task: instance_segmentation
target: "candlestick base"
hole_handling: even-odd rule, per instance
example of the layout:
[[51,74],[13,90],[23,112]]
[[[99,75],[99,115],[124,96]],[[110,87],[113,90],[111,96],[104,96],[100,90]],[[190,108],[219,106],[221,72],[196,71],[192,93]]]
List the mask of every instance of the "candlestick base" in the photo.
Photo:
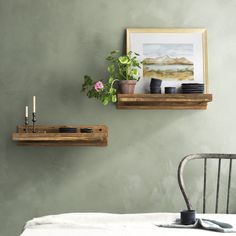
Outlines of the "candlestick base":
[[36,133],[35,124],[37,120],[36,118],[36,114],[34,111],[32,114],[33,130],[33,133]]
[[29,131],[29,126],[28,128],[29,124],[29,120],[28,117],[25,117],[25,132],[28,133]]

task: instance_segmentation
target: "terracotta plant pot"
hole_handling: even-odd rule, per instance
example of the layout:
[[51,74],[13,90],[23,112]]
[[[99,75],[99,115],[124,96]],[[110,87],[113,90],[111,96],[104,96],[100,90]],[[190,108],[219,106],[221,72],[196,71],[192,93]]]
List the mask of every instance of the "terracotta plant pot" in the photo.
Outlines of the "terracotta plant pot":
[[120,82],[119,80],[119,85],[121,95],[122,94],[134,94],[135,86],[137,82],[136,80],[121,80]]

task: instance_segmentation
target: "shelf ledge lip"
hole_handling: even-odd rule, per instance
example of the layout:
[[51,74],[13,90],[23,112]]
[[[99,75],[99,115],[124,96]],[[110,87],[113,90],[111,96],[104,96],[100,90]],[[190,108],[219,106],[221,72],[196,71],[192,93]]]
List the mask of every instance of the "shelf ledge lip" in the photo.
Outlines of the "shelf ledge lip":
[[157,109],[182,110],[193,109],[197,110],[198,109],[202,110],[203,109],[207,109],[207,103],[212,101],[212,94],[118,94],[117,110],[118,109]]
[[12,140],[17,141],[19,145],[30,146],[107,146],[108,140],[108,127],[105,125],[92,125],[70,126],[71,127],[75,127],[79,131],[80,128],[88,127],[93,129],[93,133],[83,133],[79,132],[75,133],[59,133],[59,127],[65,127],[65,125],[36,125],[35,127],[37,132],[35,133],[32,132],[32,125],[28,126],[22,125],[17,126],[17,132],[12,134]]

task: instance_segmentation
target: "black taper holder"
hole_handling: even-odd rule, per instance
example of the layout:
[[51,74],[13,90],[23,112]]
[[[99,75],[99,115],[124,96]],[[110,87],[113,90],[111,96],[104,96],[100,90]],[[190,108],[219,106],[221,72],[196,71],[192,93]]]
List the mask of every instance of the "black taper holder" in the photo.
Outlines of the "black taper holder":
[[34,111],[32,114],[33,130],[33,133],[36,133],[35,126],[36,120],[37,122],[36,118],[36,114]]
[[28,117],[25,117],[25,132],[28,133],[29,129],[28,130],[29,121]]

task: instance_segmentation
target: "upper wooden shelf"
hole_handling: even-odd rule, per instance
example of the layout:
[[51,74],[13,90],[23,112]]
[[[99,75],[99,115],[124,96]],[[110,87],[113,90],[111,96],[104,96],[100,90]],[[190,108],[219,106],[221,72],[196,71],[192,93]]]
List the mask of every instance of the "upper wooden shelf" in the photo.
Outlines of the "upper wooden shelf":
[[[49,126],[35,125],[36,134],[32,132],[33,128],[32,126],[19,125],[17,128],[17,133],[12,133],[12,140],[17,141],[19,145],[38,146],[107,146],[108,134],[108,127],[104,125],[94,125],[72,126],[68,127],[73,127],[77,129],[77,133],[59,133],[59,128],[64,126],[60,125],[54,126]],[[81,133],[80,130],[82,128],[92,128],[93,133]]]
[[212,101],[212,94],[118,94],[118,98],[117,107],[119,109],[166,109],[171,110],[198,109],[207,109],[207,104]]

